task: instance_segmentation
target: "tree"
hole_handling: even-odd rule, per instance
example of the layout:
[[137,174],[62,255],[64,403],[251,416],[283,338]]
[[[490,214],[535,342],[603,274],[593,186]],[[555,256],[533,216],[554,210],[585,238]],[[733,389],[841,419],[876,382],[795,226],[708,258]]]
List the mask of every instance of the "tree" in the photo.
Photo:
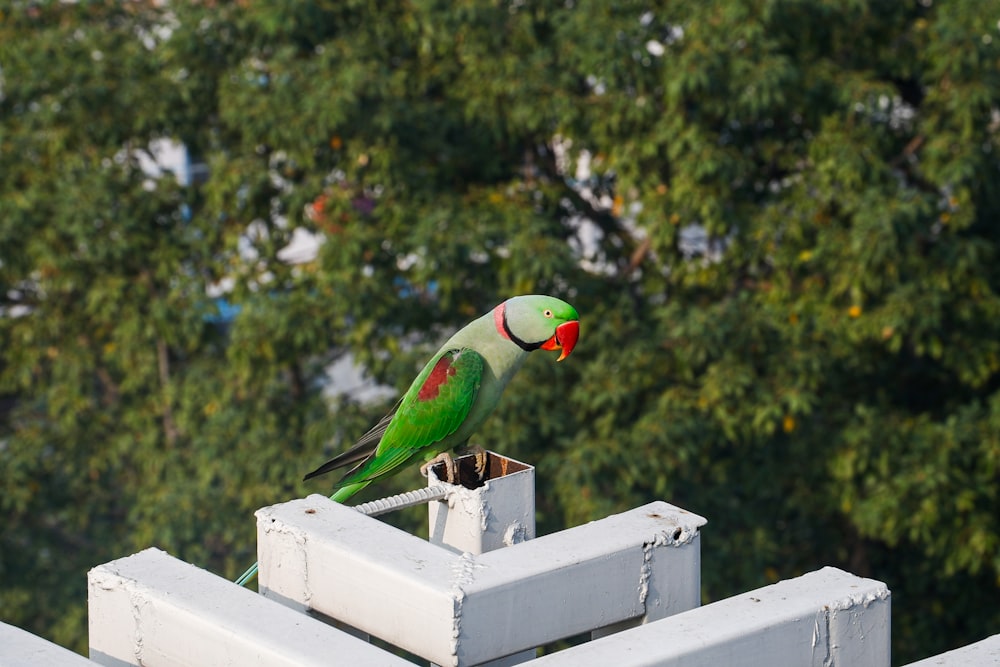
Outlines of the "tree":
[[[377,3],[360,1],[277,5],[24,4],[0,18],[0,199],[2,443],[4,529],[0,534],[1,605],[10,620],[82,648],[84,569],[152,543],[229,576],[253,557],[252,509],[315,489],[296,481],[314,462],[351,442],[385,406],[324,401],[325,364],[348,350],[380,380],[401,390],[440,337],[511,293],[550,292],[574,302],[584,318],[580,346],[564,365],[530,361],[481,435],[482,444],[538,465],[540,526],[549,531],[661,497],[709,517],[704,544],[706,598],[714,599],[831,563],[887,582],[894,593],[894,652],[903,662],[979,638],[995,627],[1000,554],[997,244],[1000,33],[986,3],[667,2]],[[209,167],[206,181],[183,183],[143,172],[137,157],[164,136],[181,142]],[[326,239],[315,262],[290,266],[278,257],[298,226]],[[222,287],[240,314],[221,324],[213,295]]]

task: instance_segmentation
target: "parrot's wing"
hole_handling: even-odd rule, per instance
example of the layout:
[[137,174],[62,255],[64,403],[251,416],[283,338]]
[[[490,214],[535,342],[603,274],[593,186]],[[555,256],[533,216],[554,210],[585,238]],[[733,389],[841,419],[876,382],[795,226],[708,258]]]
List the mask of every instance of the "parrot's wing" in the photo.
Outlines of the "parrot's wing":
[[304,481],[342,467],[362,463],[372,455],[401,403],[402,398],[377,424],[364,435],[350,448],[328,461],[318,468],[304,476]]
[[424,448],[432,446],[455,432],[463,423],[476,399],[482,380],[485,361],[479,353],[468,348],[446,350],[435,363],[426,367],[398,404],[386,426],[373,456],[346,475],[338,486],[368,481],[385,474],[402,465]]

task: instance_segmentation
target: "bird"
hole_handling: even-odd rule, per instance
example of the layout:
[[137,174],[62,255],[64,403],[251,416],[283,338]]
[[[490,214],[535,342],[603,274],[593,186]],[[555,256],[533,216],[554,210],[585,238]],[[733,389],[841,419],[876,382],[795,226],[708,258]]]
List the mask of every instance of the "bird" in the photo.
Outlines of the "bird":
[[[455,333],[429,360],[394,407],[350,448],[304,476],[308,480],[346,466],[352,466],[335,485],[331,500],[342,503],[377,479],[395,473],[412,461],[422,461],[421,472],[442,459],[450,478],[454,474],[449,452],[465,445],[497,405],[505,388],[531,352],[536,350],[559,351],[558,362],[568,357],[576,345],[579,335],[579,315],[572,305],[556,297],[532,294],[511,297]],[[256,562],[235,582],[244,586],[257,575]]]

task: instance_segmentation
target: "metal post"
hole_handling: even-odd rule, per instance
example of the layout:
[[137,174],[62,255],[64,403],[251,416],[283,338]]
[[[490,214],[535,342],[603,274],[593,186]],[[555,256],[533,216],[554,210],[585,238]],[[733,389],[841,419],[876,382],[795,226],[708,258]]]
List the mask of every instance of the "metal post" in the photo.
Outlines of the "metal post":
[[[486,452],[487,462],[482,481],[475,471],[475,456],[471,455],[455,459],[461,484],[453,485],[446,498],[428,504],[429,528],[429,541],[459,553],[479,554],[520,543],[535,537],[534,467],[492,452]],[[537,650],[532,648],[495,660],[479,664],[485,667],[510,667],[536,658]],[[441,483],[437,478],[445,476],[444,463],[431,468],[427,484],[432,487]]]
[[[480,481],[474,471],[475,456],[464,456],[455,460],[461,479],[470,486],[453,485],[446,499],[428,504],[429,528],[429,541],[459,553],[468,553],[476,555],[529,540],[535,537],[534,480],[534,467],[491,452],[486,452],[487,464],[484,479]],[[443,463],[432,468],[428,480],[429,487],[440,483],[436,477],[444,476]]]

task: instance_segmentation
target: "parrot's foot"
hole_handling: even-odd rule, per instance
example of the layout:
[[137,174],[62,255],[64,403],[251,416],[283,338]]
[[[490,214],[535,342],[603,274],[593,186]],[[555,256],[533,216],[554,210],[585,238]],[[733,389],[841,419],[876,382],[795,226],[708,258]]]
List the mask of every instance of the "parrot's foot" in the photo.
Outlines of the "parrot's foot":
[[426,478],[429,474],[430,468],[440,463],[443,463],[446,471],[446,481],[450,484],[454,484],[458,477],[457,468],[453,459],[446,450],[420,466],[420,473]]
[[485,449],[478,445],[473,445],[467,451],[475,457],[475,472],[479,481],[483,480],[487,471],[489,459],[488,453]]

